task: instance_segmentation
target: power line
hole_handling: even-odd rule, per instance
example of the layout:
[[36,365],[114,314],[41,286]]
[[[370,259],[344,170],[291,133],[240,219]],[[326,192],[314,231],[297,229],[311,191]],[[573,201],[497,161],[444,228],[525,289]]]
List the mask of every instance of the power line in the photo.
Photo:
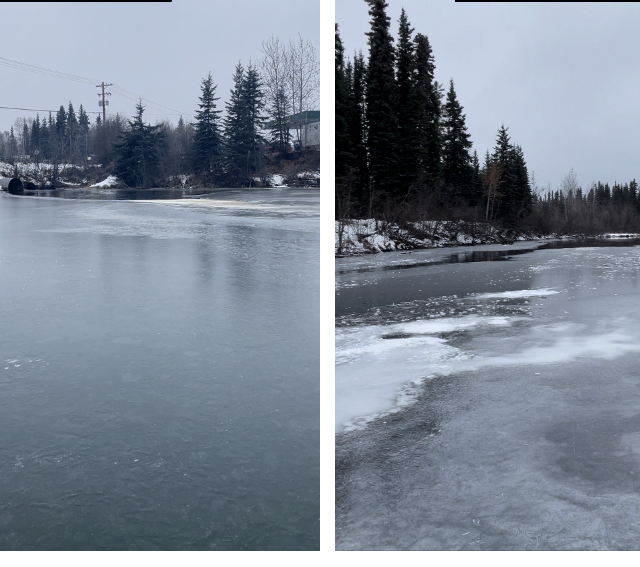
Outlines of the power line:
[[142,100],[145,100],[152,105],[169,110],[170,110],[177,115],[194,116],[189,114],[167,107],[158,103],[156,103],[145,97],[141,97],[135,93],[132,92],[117,85],[113,85],[115,90],[119,90],[121,95],[126,97],[124,98],[129,98],[122,91],[132,94]]
[[92,83],[96,82],[95,80],[80,76],[61,72],[33,65],[20,62],[6,58],[0,57],[0,65],[38,74],[52,76],[73,81],[87,83]]
[[[89,84],[90,83],[94,84],[99,81],[82,76],[61,72],[46,68],[24,63],[6,58],[0,56],[0,65],[45,76]],[[117,85],[112,85],[115,90],[119,91],[120,96],[136,102],[139,100],[144,100],[153,106],[169,110],[177,115],[190,116],[194,116],[188,113],[184,113],[157,103],[145,97],[142,97],[135,93]],[[171,114],[155,114],[153,115],[171,116]],[[136,99],[132,98],[125,93],[135,96]],[[18,109],[21,110],[29,110],[27,109]],[[1,108],[9,108],[7,107],[0,107]]]
[[[47,109],[32,109],[26,108],[12,107],[0,106],[0,109],[25,110],[24,111],[46,112],[50,112],[55,113],[59,111]],[[100,112],[98,111],[86,111],[84,112],[89,113],[100,114]],[[114,113],[109,113],[112,114]]]

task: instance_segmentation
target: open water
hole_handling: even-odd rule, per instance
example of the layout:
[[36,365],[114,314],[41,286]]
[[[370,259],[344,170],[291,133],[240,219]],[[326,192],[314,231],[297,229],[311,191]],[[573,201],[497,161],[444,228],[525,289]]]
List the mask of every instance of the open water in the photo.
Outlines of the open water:
[[221,191],[204,197],[155,201],[113,201],[0,194],[0,550],[160,550],[319,549],[319,193],[318,189]]

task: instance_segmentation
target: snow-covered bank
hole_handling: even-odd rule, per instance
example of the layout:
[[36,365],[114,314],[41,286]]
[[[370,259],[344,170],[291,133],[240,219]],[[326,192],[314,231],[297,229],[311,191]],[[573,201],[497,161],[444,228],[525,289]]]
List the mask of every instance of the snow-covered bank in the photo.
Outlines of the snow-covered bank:
[[[502,229],[488,223],[457,221],[427,221],[408,223],[403,229],[399,225],[371,219],[363,220],[335,221],[335,252],[338,257],[401,250],[406,250],[482,244],[511,244],[516,241],[521,241],[562,238],[580,238],[586,235],[563,235],[555,234],[541,235],[531,232]],[[640,234],[616,233],[592,236],[611,238],[638,238]]]
[[[283,173],[275,173],[268,176],[267,181],[268,185],[272,187],[302,187],[304,186],[319,187],[320,183],[320,171],[303,171],[296,173],[289,174]],[[256,181],[260,181],[260,178],[255,178]]]
[[[44,189],[74,187],[111,188],[116,187],[125,187],[121,180],[105,171],[100,164],[76,164],[62,163],[55,165],[50,163],[16,162],[12,164],[0,161],[0,177],[16,177],[20,179],[26,189]],[[294,167],[287,170],[282,170],[278,173],[270,173],[264,178],[254,177],[254,186],[261,187],[281,187],[285,188],[304,187],[320,187],[320,171],[312,168],[302,170],[298,167]],[[163,187],[175,187],[190,188],[209,187],[204,180],[192,175],[178,175],[169,177],[159,185]]]
[[109,175],[106,179],[102,181],[92,185],[89,186],[92,187],[108,187],[115,186],[119,183],[117,177],[113,176],[114,175]]
[[43,189],[71,187],[82,187],[105,177],[101,164],[90,164],[78,165],[67,163],[54,164],[45,162],[35,163],[30,161],[10,163],[0,161],[0,177],[16,177],[20,179],[26,189],[45,188]]

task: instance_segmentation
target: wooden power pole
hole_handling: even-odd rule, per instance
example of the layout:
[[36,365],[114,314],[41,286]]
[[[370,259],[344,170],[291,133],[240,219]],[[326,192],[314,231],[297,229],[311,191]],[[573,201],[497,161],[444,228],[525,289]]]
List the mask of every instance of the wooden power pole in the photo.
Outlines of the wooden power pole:
[[111,96],[111,93],[105,93],[105,87],[112,86],[114,85],[112,84],[106,84],[103,82],[99,85],[95,86],[102,89],[101,95],[100,93],[98,93],[99,98],[101,96],[101,105],[103,108],[103,126],[106,122],[106,105],[107,103],[105,99],[105,94]]

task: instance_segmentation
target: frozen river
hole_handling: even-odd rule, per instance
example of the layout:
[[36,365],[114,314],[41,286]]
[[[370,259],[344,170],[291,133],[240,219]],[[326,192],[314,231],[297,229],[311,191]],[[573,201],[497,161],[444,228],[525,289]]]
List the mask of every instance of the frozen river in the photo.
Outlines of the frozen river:
[[132,550],[317,549],[319,545],[319,193],[317,189],[222,191],[203,198],[140,202],[55,199],[0,194],[0,332],[2,336],[0,382],[0,549]]
[[579,247],[542,246],[536,243],[395,253],[337,260],[336,279],[336,536],[338,549],[494,550],[521,549],[640,549],[640,248],[638,240],[581,242]]

